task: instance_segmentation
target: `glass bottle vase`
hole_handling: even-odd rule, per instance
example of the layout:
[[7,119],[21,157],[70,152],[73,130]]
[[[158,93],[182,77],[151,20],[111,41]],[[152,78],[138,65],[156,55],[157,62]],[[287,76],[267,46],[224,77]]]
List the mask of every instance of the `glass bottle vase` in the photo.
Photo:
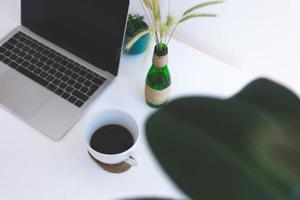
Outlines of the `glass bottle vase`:
[[163,106],[168,102],[171,90],[171,78],[169,69],[168,64],[168,49],[167,45],[163,44],[160,44],[155,46],[155,48],[153,56],[152,65],[147,75],[145,89],[145,98],[148,105],[155,108],[159,108]]

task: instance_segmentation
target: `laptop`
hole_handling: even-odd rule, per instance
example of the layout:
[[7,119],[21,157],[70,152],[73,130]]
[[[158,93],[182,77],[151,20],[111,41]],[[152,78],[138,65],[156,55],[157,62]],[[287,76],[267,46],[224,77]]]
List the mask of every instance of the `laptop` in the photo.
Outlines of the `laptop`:
[[129,0],[21,0],[21,25],[12,30],[6,37],[0,40],[0,103],[6,108],[31,126],[55,140],[60,140],[83,115],[107,85],[109,85],[117,75],[127,19]]

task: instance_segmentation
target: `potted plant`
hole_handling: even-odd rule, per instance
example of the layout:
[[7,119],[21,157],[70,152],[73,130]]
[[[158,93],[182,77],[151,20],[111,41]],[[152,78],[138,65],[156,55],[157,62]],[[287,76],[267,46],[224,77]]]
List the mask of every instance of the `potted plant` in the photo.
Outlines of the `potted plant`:
[[218,200],[300,200],[300,152],[299,137],[300,104],[299,97],[287,88],[267,79],[257,79],[250,83],[239,93],[228,99],[218,99],[206,97],[190,97],[178,99],[151,115],[145,126],[147,141],[155,156],[164,170],[179,188],[191,199]]
[[141,38],[150,33],[153,37],[155,41],[155,46],[153,56],[153,63],[149,71],[146,79],[145,94],[145,98],[147,103],[152,107],[158,108],[164,105],[168,102],[171,89],[171,76],[169,71],[168,62],[168,47],[169,43],[175,32],[178,26],[183,23],[192,19],[198,18],[209,17],[216,17],[216,14],[204,13],[197,13],[200,9],[208,6],[222,3],[222,1],[214,1],[202,3],[198,4],[187,10],[181,15],[177,18],[170,14],[170,0],[168,1],[169,7],[168,12],[164,18],[160,8],[160,0],[144,0],[140,1],[146,17],[148,21],[149,26],[148,30],[144,30],[137,35],[130,41],[129,41],[125,47],[125,49],[129,49]]
[[[133,39],[135,37],[142,32],[149,29],[149,28],[146,22],[145,21],[144,16],[143,16],[136,14],[130,14],[128,17],[127,27],[125,40],[126,42],[127,43]],[[148,45],[149,41],[149,34],[150,33],[146,34],[141,37],[139,37],[137,41],[135,41],[133,45],[128,49],[125,52],[132,55],[135,55],[143,53],[146,49]]]

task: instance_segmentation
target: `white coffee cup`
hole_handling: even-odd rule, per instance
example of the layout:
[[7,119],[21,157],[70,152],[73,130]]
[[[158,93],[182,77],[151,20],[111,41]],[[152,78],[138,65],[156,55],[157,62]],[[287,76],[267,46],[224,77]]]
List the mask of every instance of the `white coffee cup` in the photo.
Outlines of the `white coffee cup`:
[[[103,163],[113,165],[125,162],[133,166],[137,165],[137,159],[135,155],[135,151],[137,144],[139,140],[139,129],[137,124],[133,117],[126,113],[122,111],[116,110],[107,110],[96,114],[88,121],[85,130],[85,140],[89,153],[97,160]],[[131,134],[133,138],[134,142],[133,146],[127,150],[121,153],[115,154],[106,154],[96,151],[90,147],[90,142],[91,138],[95,131],[100,128],[106,125],[111,125],[113,124],[122,126],[127,129]]]

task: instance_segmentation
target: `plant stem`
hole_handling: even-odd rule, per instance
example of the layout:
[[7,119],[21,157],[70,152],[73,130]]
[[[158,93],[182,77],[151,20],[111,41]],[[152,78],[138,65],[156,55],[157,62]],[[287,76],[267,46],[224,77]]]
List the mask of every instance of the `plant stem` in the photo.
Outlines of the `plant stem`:
[[142,1],[139,1],[142,8],[144,12],[150,27],[151,23],[151,22],[147,12],[146,13],[146,8],[145,10],[144,5]]
[[[140,2],[145,14],[147,17],[149,22],[149,26],[152,26],[153,31],[154,29],[156,43],[159,43],[158,37],[159,39],[159,37],[156,30],[157,30],[155,26],[155,22],[153,14],[153,11],[152,11],[148,9],[145,8],[144,6],[145,6],[143,2]],[[152,3],[151,6],[153,7]],[[148,12],[146,11],[148,10]]]
[[172,32],[169,37],[167,44],[168,45],[176,30],[179,24],[179,22],[177,22]]

